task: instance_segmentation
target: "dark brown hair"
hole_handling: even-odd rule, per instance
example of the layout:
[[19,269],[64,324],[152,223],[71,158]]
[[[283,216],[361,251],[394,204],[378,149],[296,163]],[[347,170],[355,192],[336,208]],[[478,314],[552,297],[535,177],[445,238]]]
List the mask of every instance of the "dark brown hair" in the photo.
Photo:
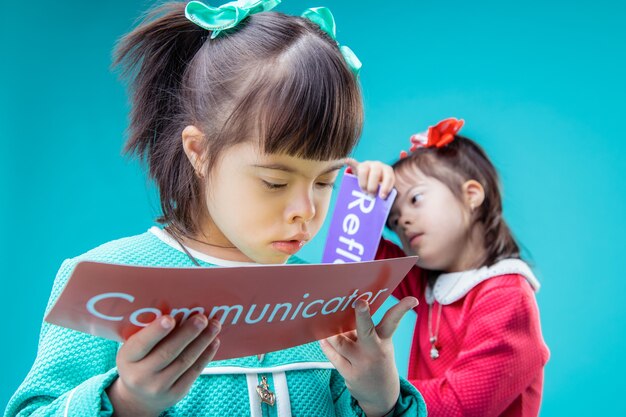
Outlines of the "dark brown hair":
[[470,139],[456,134],[453,141],[442,147],[419,148],[408,156],[396,162],[393,167],[397,175],[407,178],[414,174],[412,170],[416,167],[425,175],[445,183],[457,198],[462,199],[462,185],[469,180],[475,180],[481,184],[484,189],[485,195],[484,201],[473,213],[472,224],[482,224],[484,231],[484,240],[486,255],[480,266],[489,266],[502,259],[509,258],[520,258],[520,251],[517,243],[503,217],[502,210],[502,202],[499,177],[495,168],[484,151],[477,143]]
[[338,159],[349,155],[360,135],[363,121],[362,100],[357,80],[348,67],[335,42],[316,25],[304,18],[269,12],[251,15],[236,27],[223,32],[216,39],[210,39],[211,32],[201,28],[184,16],[185,3],[173,2],[153,10],[138,27],[121,39],[115,52],[114,65],[122,68],[122,76],[128,80],[132,96],[132,106],[128,140],[124,150],[147,161],[149,173],[159,188],[162,216],[157,220],[172,227],[177,233],[190,234],[197,230],[196,216],[199,212],[202,197],[201,184],[183,150],[181,135],[187,125],[195,125],[204,133],[206,171],[204,177],[210,179],[211,168],[225,149],[236,144],[257,139],[264,153],[281,153],[316,160]]

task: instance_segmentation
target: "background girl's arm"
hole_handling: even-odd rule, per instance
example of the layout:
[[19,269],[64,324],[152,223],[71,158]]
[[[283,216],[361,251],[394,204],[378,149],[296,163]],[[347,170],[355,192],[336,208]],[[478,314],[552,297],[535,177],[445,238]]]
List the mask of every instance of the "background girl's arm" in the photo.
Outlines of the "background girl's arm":
[[498,416],[540,375],[547,360],[548,354],[542,339],[537,308],[533,293],[529,286],[524,285],[520,292],[520,287],[511,285],[490,289],[478,298],[468,319],[469,324],[462,349],[452,366],[439,378],[424,380],[409,380],[423,395],[428,405],[429,412],[433,415],[480,417]]
[[[424,271],[416,265],[407,273],[406,277],[405,277],[392,293],[393,296],[399,299],[410,296],[420,299],[423,295],[425,280]],[[381,237],[381,239],[375,259],[390,259],[394,258],[405,257],[406,255],[402,249],[392,242]]]

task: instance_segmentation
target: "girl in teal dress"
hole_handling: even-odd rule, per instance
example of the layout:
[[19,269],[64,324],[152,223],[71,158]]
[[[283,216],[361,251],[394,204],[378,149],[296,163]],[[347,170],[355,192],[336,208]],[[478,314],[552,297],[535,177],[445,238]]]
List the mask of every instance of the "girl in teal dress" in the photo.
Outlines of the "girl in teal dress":
[[[213,8],[198,2],[164,4],[119,42],[114,61],[128,80],[133,101],[126,151],[144,160],[159,191],[162,213],[159,226],[139,235],[113,241],[63,263],[54,284],[48,310],[57,298],[77,262],[84,259],[132,265],[175,267],[299,262],[293,255],[318,232],[327,213],[333,182],[360,135],[362,124],[362,101],[356,76],[361,64],[349,48],[337,45],[333,17],[326,8],[308,9],[301,18],[268,11],[280,0],[242,0]],[[366,302],[356,305],[357,331],[266,355],[212,362],[219,347],[220,322],[199,314],[179,325],[168,315],[159,318],[121,344],[46,323],[42,325],[38,354],[30,372],[9,403],[4,416],[342,416],[425,415],[425,406],[419,392],[399,377],[394,362],[391,337],[400,319],[417,301],[409,296],[391,309],[377,327],[372,322]]]

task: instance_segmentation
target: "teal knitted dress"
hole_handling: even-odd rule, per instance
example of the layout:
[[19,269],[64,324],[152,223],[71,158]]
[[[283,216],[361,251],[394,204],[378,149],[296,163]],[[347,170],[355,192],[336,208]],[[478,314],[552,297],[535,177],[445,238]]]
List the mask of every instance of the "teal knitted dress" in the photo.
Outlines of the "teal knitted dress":
[[[327,359],[316,342],[266,354],[261,361],[256,356],[210,362],[183,399],[163,412],[161,416],[316,416],[364,416],[363,412],[346,388],[344,380]],[[111,416],[114,410],[104,390],[117,378],[116,357],[119,343],[43,322],[36,360],[29,373],[8,404],[4,417],[21,416],[73,416],[82,417]],[[46,312],[50,310],[78,261],[85,260],[132,265],[174,267],[193,267],[193,262],[167,234],[157,227],[143,234],[110,242],[75,258],[64,261],[56,277]],[[401,378],[401,395],[394,411],[395,416],[426,416],[426,408],[421,395],[413,386]],[[277,395],[274,407],[261,402],[256,392],[262,376],[266,377],[271,390]],[[207,256],[192,252],[202,267],[216,266]],[[288,263],[303,263],[293,256]]]

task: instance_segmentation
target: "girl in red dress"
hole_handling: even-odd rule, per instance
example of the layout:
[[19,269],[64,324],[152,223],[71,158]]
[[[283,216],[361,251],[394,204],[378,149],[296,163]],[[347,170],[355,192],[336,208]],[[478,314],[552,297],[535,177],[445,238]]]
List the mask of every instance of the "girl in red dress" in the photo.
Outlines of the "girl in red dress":
[[528,265],[520,259],[520,250],[502,216],[502,205],[497,172],[484,151],[473,141],[457,134],[463,124],[463,120],[447,119],[432,127],[426,133],[411,136],[411,153],[404,152],[392,168],[379,162],[366,161],[355,166],[361,187],[375,194],[380,183],[380,196],[386,196],[394,185],[398,192],[387,224],[399,237],[403,249],[384,239],[378,250],[377,259],[414,255],[420,256],[416,266],[394,292],[395,297],[416,296],[420,302],[416,309],[418,315],[409,362],[408,379],[424,396],[430,416],[481,416],[536,416],[539,412],[543,381],[543,369],[550,354],[543,340],[535,294],[540,285]]

